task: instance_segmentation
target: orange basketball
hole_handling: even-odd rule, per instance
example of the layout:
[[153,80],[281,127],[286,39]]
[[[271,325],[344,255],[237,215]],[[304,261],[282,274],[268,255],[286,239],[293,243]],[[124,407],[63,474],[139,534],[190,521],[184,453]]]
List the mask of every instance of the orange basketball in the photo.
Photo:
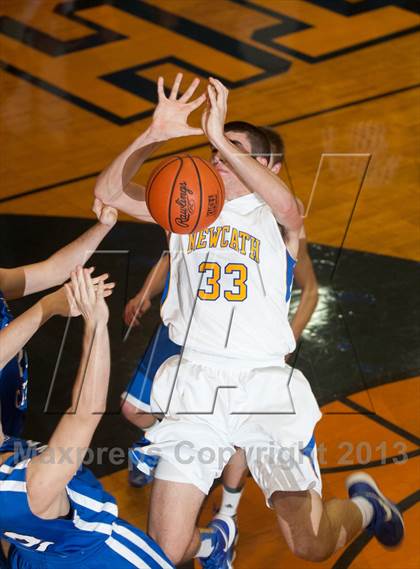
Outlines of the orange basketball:
[[170,232],[181,234],[187,234],[204,229],[214,222],[219,215],[224,203],[224,186],[221,177],[211,164],[199,157],[184,154],[170,157],[160,163],[153,171],[146,186],[146,203],[150,213],[157,223]]

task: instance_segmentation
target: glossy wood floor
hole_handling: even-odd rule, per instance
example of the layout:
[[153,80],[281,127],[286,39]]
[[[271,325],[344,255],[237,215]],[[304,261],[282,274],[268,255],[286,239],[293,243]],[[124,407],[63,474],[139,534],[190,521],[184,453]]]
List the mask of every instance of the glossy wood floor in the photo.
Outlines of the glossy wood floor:
[[[217,75],[230,87],[229,118],[274,126],[285,138],[287,158],[282,175],[308,207],[306,225],[310,241],[420,261],[418,182],[420,54],[418,5],[415,1],[321,0],[256,0],[252,2],[229,0],[125,0],[117,1],[2,0],[0,4],[1,168],[0,213],[91,218],[92,190],[97,173],[149,123],[153,105],[153,80],[165,73],[168,85],[180,69],[187,77]],[[324,482],[326,496],[343,496],[346,471],[336,471],[340,442],[349,441],[355,446],[368,435],[373,448],[385,440],[387,457],[399,454],[392,446],[402,440],[400,431],[419,434],[418,410],[418,379],[402,380],[373,390],[377,403],[376,411],[398,429],[394,430],[363,416],[328,414],[319,425],[318,439],[327,446]],[[419,465],[411,439],[402,439],[411,458],[401,465],[391,463],[374,467],[375,474],[393,499],[406,505],[407,538],[402,550],[389,554],[373,542],[353,548],[354,560],[335,558],[321,567],[390,568],[415,568],[420,566],[418,543],[419,508],[412,496],[418,485]],[[236,565],[238,569],[310,567],[288,554],[271,513],[266,509],[258,490],[250,480],[240,510],[240,541]],[[136,491],[127,487],[124,471],[105,479],[105,484],[117,495],[122,515],[145,527],[148,491]],[[195,146],[197,155],[208,155],[203,137],[176,140],[160,150],[159,155]],[[158,158],[148,163],[138,178],[144,181]],[[336,402],[323,409],[330,413],[344,404]],[[205,520],[217,496],[213,497],[203,515]],[[365,393],[350,397],[362,404]],[[378,453],[371,460],[382,460]]]

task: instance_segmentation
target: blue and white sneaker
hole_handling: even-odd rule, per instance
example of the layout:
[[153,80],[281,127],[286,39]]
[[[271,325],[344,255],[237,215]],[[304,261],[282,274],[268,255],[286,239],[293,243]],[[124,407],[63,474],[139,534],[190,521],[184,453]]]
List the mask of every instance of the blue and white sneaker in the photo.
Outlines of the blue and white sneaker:
[[387,547],[395,547],[399,545],[404,537],[404,525],[402,516],[396,505],[386,498],[380,491],[373,478],[365,472],[359,472],[347,477],[346,484],[350,498],[362,497],[369,501],[374,510],[374,516],[370,524],[366,529],[377,538],[380,543]]
[[199,560],[203,569],[233,569],[233,565],[232,563],[235,556],[234,551],[237,533],[237,525],[232,517],[219,514],[217,517],[212,520],[208,526],[209,528],[214,530],[215,536],[215,545],[213,550],[209,557],[205,558],[200,558]]
[[136,441],[128,451],[129,482],[132,487],[142,487],[150,483],[154,477],[154,473],[160,457],[147,454],[143,452],[143,449],[151,444],[149,440],[143,437],[140,440]]
[[[221,519],[223,520],[226,515],[232,518],[234,522],[236,529],[235,538],[233,543],[229,550],[230,553],[229,560],[232,564],[235,559],[236,555],[236,547],[239,540],[239,532],[237,520],[237,514],[230,516],[227,514],[220,514]],[[218,519],[219,517],[219,512],[217,511],[216,510],[213,520]]]

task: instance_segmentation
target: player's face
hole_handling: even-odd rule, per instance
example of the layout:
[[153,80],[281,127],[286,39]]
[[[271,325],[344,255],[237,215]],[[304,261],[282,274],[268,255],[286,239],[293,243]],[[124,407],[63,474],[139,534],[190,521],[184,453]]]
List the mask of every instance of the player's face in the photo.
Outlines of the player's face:
[[[227,199],[231,198],[228,194],[232,191],[243,189],[245,194],[248,191],[236,174],[224,160],[216,148],[211,147],[211,162],[222,178],[227,192]],[[251,154],[251,145],[246,134],[232,131],[230,131],[225,133],[225,135],[239,150],[245,154]]]

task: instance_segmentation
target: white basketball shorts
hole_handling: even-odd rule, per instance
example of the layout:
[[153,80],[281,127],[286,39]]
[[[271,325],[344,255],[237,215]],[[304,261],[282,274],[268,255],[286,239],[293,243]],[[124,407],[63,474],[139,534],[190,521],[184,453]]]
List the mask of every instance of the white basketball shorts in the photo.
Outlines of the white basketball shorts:
[[235,366],[223,367],[224,359],[203,357],[199,362],[180,356],[172,356],[157,371],[152,391],[151,411],[165,414],[165,418],[146,432],[146,437],[153,443],[143,451],[161,457],[156,472],[156,478],[193,484],[206,494],[238,447],[245,451],[247,464],[254,479],[265,495],[268,504],[273,493],[277,491],[301,491],[313,489],[320,494],[322,488],[313,435],[315,425],[322,415],[308,382],[301,372],[287,365],[279,366],[239,369]]

